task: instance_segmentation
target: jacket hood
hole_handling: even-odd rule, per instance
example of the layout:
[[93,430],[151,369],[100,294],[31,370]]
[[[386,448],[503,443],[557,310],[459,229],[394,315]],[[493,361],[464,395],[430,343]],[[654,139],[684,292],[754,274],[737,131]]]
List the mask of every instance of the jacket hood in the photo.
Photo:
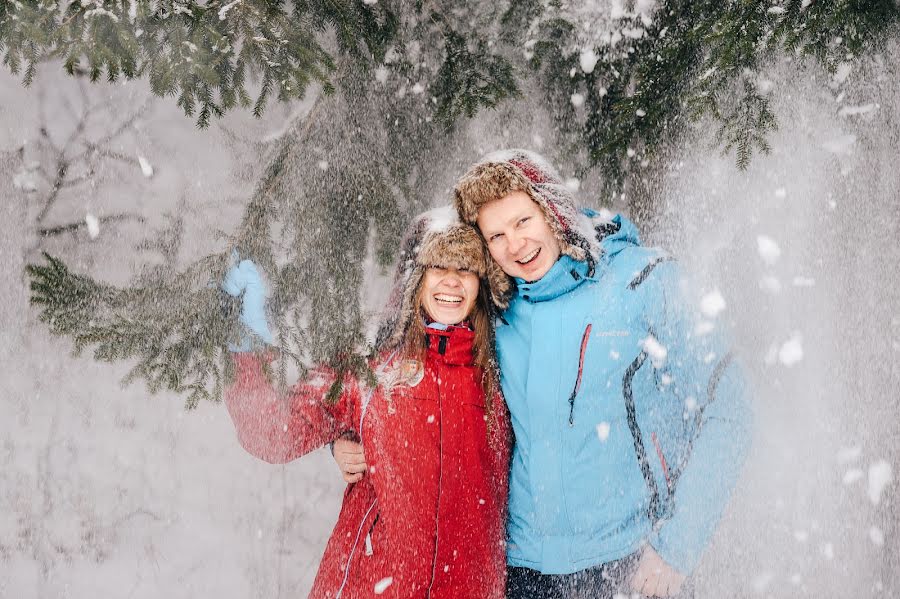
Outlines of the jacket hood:
[[584,209],[584,213],[594,224],[600,244],[602,260],[607,261],[624,249],[641,245],[639,234],[637,228],[632,221],[618,213],[610,219],[602,214],[590,209]]

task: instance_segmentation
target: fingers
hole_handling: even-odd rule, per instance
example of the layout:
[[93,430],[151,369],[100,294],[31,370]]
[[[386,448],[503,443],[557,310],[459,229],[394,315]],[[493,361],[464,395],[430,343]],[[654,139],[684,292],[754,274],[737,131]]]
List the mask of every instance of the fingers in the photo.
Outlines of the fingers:
[[339,465],[348,464],[365,464],[365,456],[362,445],[347,439],[340,438],[334,441],[334,449],[333,453],[335,458]]
[[685,577],[672,568],[653,551],[645,551],[641,557],[637,567],[632,575],[630,582],[631,590],[637,592],[646,597],[669,597],[675,595],[679,592]]
[[337,438],[334,443],[334,458],[338,465],[344,480],[348,483],[354,483],[359,481],[364,475],[368,467],[362,445],[348,439],[342,438]]
[[352,484],[357,482],[363,478],[363,473],[352,474],[344,473],[343,476],[344,480],[349,484]]
[[357,462],[346,462],[341,465],[341,470],[345,473],[349,474],[364,473],[367,471],[368,467],[365,461],[361,461]]
[[639,559],[637,567],[631,577],[631,590],[640,593],[642,596],[651,597],[657,596],[658,585],[660,574],[660,569],[654,558],[656,557],[655,552],[645,550]]

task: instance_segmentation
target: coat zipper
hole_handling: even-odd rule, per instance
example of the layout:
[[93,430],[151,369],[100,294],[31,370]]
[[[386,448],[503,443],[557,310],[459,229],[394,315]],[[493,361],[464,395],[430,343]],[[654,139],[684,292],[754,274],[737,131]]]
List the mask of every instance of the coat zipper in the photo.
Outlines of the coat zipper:
[[589,323],[586,327],[581,341],[579,362],[576,381],[573,389],[569,397],[568,401],[570,409],[569,418],[569,426],[574,428],[574,406],[576,397],[579,391],[582,378],[584,361],[587,344],[591,333],[592,325]]
[[[435,540],[432,561],[432,571],[431,578],[426,593],[426,599],[430,598],[432,589],[435,579],[437,568],[437,562],[439,543],[440,503],[442,492],[443,458],[443,412],[442,391],[440,382],[438,382],[438,407],[439,416],[438,420],[439,434],[439,443],[438,447],[439,459],[438,482],[437,502],[435,516]],[[438,381],[442,378],[439,373]]]

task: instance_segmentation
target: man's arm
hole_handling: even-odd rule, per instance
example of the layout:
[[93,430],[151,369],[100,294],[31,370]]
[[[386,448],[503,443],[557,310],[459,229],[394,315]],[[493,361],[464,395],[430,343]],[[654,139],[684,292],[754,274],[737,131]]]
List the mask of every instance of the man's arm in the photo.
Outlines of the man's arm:
[[676,483],[671,514],[650,537],[650,543],[662,559],[681,573],[687,575],[694,569],[716,526],[739,476],[751,439],[752,414],[747,396],[746,384],[738,362],[732,356],[723,323],[714,322],[711,330],[697,327],[697,311],[683,300],[679,270],[675,262],[665,262],[656,267],[645,285],[649,285],[647,311],[659,342],[667,348],[667,364],[675,386],[686,403],[687,415],[695,420],[693,437],[684,466]]

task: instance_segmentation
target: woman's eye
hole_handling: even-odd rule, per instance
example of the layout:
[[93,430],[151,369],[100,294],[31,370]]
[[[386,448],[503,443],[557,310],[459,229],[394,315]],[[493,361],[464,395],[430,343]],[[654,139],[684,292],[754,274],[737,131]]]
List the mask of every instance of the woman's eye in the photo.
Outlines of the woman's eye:
[[529,217],[525,217],[519,220],[517,224],[517,226],[521,226],[531,219],[530,215]]
[[502,234],[498,234],[500,233],[490,236],[489,241],[489,242],[493,242],[497,240],[502,237]]

